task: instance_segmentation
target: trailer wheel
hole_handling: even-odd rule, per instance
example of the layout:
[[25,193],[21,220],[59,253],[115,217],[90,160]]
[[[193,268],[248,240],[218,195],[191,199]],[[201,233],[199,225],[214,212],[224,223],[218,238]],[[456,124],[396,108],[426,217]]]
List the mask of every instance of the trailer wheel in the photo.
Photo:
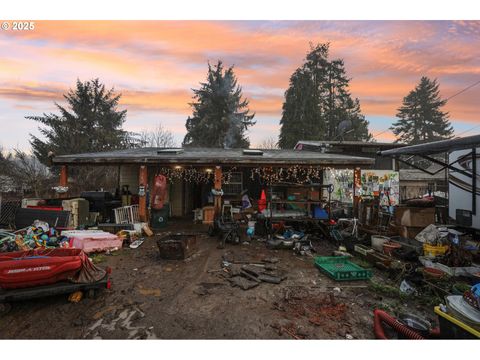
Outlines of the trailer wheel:
[[3,314],[7,314],[10,311],[12,307],[10,303],[0,303],[0,314],[5,315]]

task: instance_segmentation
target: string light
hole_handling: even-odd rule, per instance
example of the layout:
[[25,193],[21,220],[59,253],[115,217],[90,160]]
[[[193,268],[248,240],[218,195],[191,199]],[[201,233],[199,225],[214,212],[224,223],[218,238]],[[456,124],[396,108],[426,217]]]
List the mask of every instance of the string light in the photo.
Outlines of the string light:
[[[184,180],[190,183],[208,183],[214,180],[214,176],[213,171],[209,168],[205,169],[201,169],[192,167],[185,168],[181,166],[174,166],[174,168],[170,168],[164,167],[160,168],[157,173],[165,176],[171,184],[177,180]],[[226,171],[222,172],[222,183],[227,184],[230,182],[232,174],[236,169],[234,166]]]
[[322,176],[322,171],[327,168],[314,166],[306,166],[295,165],[288,167],[259,167],[251,169],[251,173],[250,177],[252,181],[259,180],[268,184],[273,184],[283,182],[290,182],[302,184],[308,183],[319,182]]

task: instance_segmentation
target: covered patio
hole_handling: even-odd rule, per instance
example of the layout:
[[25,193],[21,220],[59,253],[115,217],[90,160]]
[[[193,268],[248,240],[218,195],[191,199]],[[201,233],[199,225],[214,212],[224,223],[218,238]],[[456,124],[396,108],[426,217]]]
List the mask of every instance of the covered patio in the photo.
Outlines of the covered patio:
[[[138,196],[140,221],[149,221],[150,195],[155,175],[163,174],[168,179],[166,202],[170,207],[169,211],[171,216],[192,217],[193,210],[207,206],[213,206],[215,215],[219,214],[225,201],[235,205],[241,203],[241,192],[248,192],[249,197],[253,199],[253,207],[257,206],[256,199],[260,198],[262,190],[279,183],[287,183],[294,187],[307,184],[323,185],[323,172],[329,169],[354,169],[354,176],[359,176],[360,168],[370,168],[375,160],[368,158],[310,151],[285,150],[231,149],[201,148],[140,148],[133,149],[94,153],[77,154],[56,156],[53,160],[53,164],[61,166],[60,185],[68,188],[68,169],[72,166],[101,165],[118,166],[119,172],[117,187],[121,189],[127,186],[131,194]],[[318,194],[320,202],[327,194]],[[65,197],[71,196],[67,192],[61,195]]]

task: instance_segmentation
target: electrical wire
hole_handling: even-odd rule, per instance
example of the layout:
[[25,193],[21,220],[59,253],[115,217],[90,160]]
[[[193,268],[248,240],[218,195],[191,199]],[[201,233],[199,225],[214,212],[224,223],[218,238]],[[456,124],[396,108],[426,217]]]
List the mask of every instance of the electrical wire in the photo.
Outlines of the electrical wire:
[[456,137],[458,137],[463,134],[467,133],[479,127],[480,127],[480,123],[479,125],[477,125],[460,133],[456,135],[458,136]]
[[477,85],[480,84],[480,80],[471,85],[467,87],[453,95],[446,99],[445,101],[448,101],[453,98],[470,89],[471,88],[472,88]]

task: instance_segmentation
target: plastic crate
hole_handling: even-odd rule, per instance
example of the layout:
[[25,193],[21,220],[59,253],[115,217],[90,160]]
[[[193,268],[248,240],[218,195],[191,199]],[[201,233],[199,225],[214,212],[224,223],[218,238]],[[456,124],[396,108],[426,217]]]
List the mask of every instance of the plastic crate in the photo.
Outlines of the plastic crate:
[[434,307],[434,311],[438,316],[439,321],[441,338],[444,339],[476,339],[480,338],[480,331],[477,330],[471,327],[460,320],[442,311],[439,306]]
[[372,272],[361,267],[349,261],[348,262],[349,257],[340,257],[315,257],[315,265],[323,272],[335,280],[339,281],[362,280],[366,280],[371,278]]
[[424,256],[431,257],[435,257],[441,255],[443,255],[448,251],[449,247],[448,245],[442,246],[435,246],[427,244],[423,244],[423,246]]

